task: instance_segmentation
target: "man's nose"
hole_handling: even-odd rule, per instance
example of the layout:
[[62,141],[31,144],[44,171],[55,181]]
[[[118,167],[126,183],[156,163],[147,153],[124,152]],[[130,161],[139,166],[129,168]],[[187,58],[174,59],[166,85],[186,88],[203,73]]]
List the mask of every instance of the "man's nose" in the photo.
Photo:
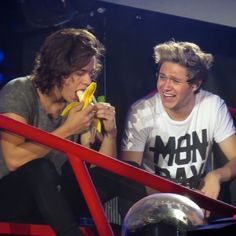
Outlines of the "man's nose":
[[88,72],[84,74],[84,81],[87,81],[85,82],[89,84],[93,81],[93,77],[91,73]]
[[166,88],[170,88],[172,85],[172,80],[170,78],[166,78],[164,82],[164,86],[162,87]]

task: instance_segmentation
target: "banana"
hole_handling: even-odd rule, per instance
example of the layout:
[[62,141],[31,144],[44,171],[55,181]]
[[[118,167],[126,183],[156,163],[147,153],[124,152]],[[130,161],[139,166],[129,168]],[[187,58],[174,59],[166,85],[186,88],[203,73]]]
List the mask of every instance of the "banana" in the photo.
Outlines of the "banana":
[[64,117],[68,116],[70,110],[75,107],[80,103],[78,102],[73,102],[69,104],[64,108],[64,109],[60,115]]
[[83,101],[84,103],[83,109],[87,107],[92,101],[93,100],[93,96],[97,86],[95,82],[92,82],[86,89],[81,96],[80,101]]
[[[92,82],[86,89],[84,92],[80,91],[77,91],[77,95],[79,100],[78,102],[73,102],[66,106],[63,111],[62,110],[61,116],[65,117],[66,116],[69,114],[70,110],[79,104],[79,101],[83,101],[84,103],[82,110],[86,108],[88,105],[92,103],[92,101],[96,102],[96,100],[94,96],[94,93],[96,89],[97,85],[95,82]],[[101,127],[102,129],[101,122],[99,119],[95,119],[94,122],[96,128],[98,132],[101,132]]]

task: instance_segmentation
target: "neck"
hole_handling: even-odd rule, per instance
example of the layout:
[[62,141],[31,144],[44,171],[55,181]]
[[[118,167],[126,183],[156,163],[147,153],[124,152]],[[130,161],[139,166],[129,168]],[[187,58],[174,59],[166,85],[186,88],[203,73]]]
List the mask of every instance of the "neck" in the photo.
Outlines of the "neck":
[[168,114],[171,119],[177,121],[182,121],[184,120],[190,115],[191,111],[187,112],[175,111],[167,111]]
[[37,87],[37,92],[39,97],[39,101],[41,106],[43,110],[50,118],[54,119],[58,118],[62,110],[65,106],[66,102],[60,97],[58,95],[60,94],[55,90],[53,90],[49,93],[51,94],[43,94]]
[[182,107],[177,107],[173,109],[165,109],[170,118],[177,121],[182,121],[186,119],[191,113],[194,107],[195,103],[195,97],[194,95],[193,99],[192,99],[187,103],[183,105],[182,103],[181,106]]

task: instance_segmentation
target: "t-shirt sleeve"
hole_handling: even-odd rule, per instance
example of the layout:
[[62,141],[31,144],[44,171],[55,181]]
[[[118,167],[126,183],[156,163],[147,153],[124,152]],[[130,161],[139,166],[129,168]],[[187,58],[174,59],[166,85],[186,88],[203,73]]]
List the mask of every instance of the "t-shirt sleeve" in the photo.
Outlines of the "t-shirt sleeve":
[[25,84],[17,80],[12,80],[14,81],[11,81],[2,88],[0,92],[0,114],[7,113],[14,113],[19,115],[23,117],[28,121],[30,119],[30,115],[32,111],[33,107],[32,100],[28,93],[32,93],[33,92],[28,89],[30,88],[25,88]]
[[140,110],[135,107],[131,107],[131,108],[128,114],[122,139],[121,146],[121,150],[124,151],[135,151],[142,152],[144,151],[148,133],[148,130],[144,122],[144,116],[141,114],[142,110]]
[[219,143],[221,142],[232,135],[236,133],[236,131],[234,123],[231,115],[229,112],[228,108],[223,100],[220,100],[217,109],[215,120],[215,125],[216,123],[214,134],[214,138],[217,143]]

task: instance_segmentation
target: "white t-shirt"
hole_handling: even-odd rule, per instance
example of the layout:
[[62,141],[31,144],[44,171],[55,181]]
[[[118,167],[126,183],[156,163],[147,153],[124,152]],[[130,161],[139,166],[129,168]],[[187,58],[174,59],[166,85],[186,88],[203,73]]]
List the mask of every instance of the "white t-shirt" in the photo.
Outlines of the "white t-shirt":
[[212,145],[214,141],[219,143],[236,132],[232,119],[224,102],[220,97],[204,90],[200,90],[196,95],[195,105],[190,115],[184,121],[176,121],[171,119],[165,111],[158,93],[140,100],[133,104],[130,110],[125,129],[121,147],[122,151],[132,151],[143,152],[143,167],[150,172],[164,177],[173,178],[181,178],[185,179],[194,176],[203,174],[205,169],[208,158],[211,154]]

